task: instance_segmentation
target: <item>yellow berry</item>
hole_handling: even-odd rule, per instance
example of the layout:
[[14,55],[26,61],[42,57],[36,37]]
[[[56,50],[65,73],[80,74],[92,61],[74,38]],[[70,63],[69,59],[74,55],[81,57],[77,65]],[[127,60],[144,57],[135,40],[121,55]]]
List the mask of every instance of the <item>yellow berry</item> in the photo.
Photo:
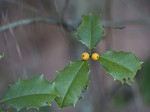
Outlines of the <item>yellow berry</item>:
[[101,56],[97,53],[93,53],[92,56],[93,61],[94,60],[98,60],[100,57]]
[[82,59],[84,60],[88,60],[90,57],[89,53],[85,52],[83,52],[82,55]]

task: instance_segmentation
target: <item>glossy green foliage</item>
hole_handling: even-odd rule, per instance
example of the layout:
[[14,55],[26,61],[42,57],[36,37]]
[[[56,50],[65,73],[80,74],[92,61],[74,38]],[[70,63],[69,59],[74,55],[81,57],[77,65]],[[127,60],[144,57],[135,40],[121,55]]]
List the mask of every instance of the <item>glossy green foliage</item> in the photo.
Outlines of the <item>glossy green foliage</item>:
[[5,103],[6,104],[10,107],[15,108],[18,110],[20,110],[24,108],[37,108],[37,109],[42,106],[49,106],[51,105],[51,101],[57,96],[57,93],[54,87],[55,87],[55,85],[50,83],[46,80],[44,79],[43,74],[42,76],[35,78],[27,80],[18,80],[14,85],[10,86],[10,87],[6,94],[1,102]]
[[94,48],[99,42],[103,37],[104,33],[104,30],[102,26],[99,22],[100,21],[100,17],[95,15],[93,15],[89,14],[91,15],[82,16],[82,24],[78,27],[77,32],[78,37],[77,37],[79,41],[80,41],[90,49]]
[[70,65],[66,67],[62,71],[58,72],[57,76],[55,80],[55,85],[57,90],[59,94],[59,95],[60,96],[55,99],[60,108],[62,108],[68,106],[75,106],[76,103],[80,97],[81,92],[83,91],[88,84],[89,83],[88,76],[89,72],[88,63],[85,61],[80,60],[70,63]]
[[[72,63],[71,63],[67,66],[61,71],[57,73],[57,76],[55,80],[51,83],[47,81],[41,76],[33,79],[25,80],[18,80],[14,85],[10,86],[10,87],[3,99],[2,102],[6,104],[10,107],[16,108],[18,110],[25,108],[39,108],[43,106],[49,106],[54,99],[57,103],[60,108],[62,108],[68,106],[74,106],[81,97],[81,94],[83,90],[84,92],[87,86],[88,86],[89,80],[88,81],[89,69],[88,62],[84,60],[79,60]],[[122,52],[109,51],[107,52],[102,54],[100,57],[99,61],[103,68],[117,80],[121,81],[122,83],[127,82],[125,83],[131,84],[132,81],[133,83],[133,79],[136,74],[137,70],[141,68],[141,66],[142,62],[132,53]],[[103,37],[104,33],[104,31],[103,27],[99,22],[100,19],[99,16],[93,15],[89,14],[91,15],[82,16],[82,23],[77,30],[78,40],[82,42],[86,47],[90,49],[90,51],[98,44]],[[0,60],[3,56],[4,55],[0,55]]]
[[130,85],[133,81],[133,79],[137,72],[137,70],[141,69],[142,62],[140,61],[139,60],[133,53],[123,52],[124,51],[117,52],[113,51],[109,51],[107,52],[102,54],[99,60],[100,62],[100,63],[105,70],[114,77],[114,80],[118,80],[122,82],[123,83],[125,82]]

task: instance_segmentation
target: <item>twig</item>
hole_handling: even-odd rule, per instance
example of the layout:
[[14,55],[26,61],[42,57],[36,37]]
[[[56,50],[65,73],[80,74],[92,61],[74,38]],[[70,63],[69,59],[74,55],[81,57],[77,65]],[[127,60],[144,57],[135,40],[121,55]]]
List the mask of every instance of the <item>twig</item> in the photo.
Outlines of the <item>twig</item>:
[[[13,41],[14,39],[16,49],[21,63],[23,66],[23,74],[24,78],[25,78],[29,77],[27,75],[26,69],[23,64],[23,60],[21,50],[16,38],[15,34],[12,28],[10,27],[8,27],[8,31],[9,29],[11,36],[12,34]],[[3,20],[4,18],[8,20],[9,23],[8,16],[3,16]],[[11,23],[10,22],[10,24],[11,24]],[[5,35],[5,32],[4,33]],[[6,38],[6,37],[5,36],[5,38]]]
[[[77,25],[75,25],[73,26],[65,22],[61,22],[60,24],[60,20],[58,18],[52,17],[34,17],[36,18],[32,18],[20,20],[14,22],[1,26],[0,27],[0,32],[7,30],[10,28],[14,28],[22,25],[28,25],[32,23],[38,22],[47,23],[54,24],[59,26],[61,25],[68,31],[76,31],[76,27],[73,27]],[[101,24],[102,22],[104,28],[122,29],[125,27],[123,26],[121,25],[126,25],[130,24],[128,25],[137,24],[135,25],[143,24],[150,25],[150,20],[146,20],[146,19],[144,20],[134,20],[118,21],[101,21]],[[120,26],[122,27],[119,27]]]
[[6,25],[0,26],[0,31],[4,31],[10,29],[8,28],[12,28],[22,25],[26,25],[30,24],[34,22],[48,22],[56,24],[56,23],[55,19],[39,18],[29,18],[31,19],[26,19],[20,20],[13,22],[10,23]]
[[9,30],[14,40],[16,48],[20,61],[23,66],[23,76],[24,78],[28,78],[26,69],[23,64],[23,60],[21,50],[19,45],[16,39],[16,37],[12,28],[9,28]]
[[59,15],[59,10],[57,5],[57,1],[55,0],[54,4],[55,2],[55,7],[57,14],[57,15],[59,19],[58,19],[60,27],[65,37],[67,37],[65,32],[63,28],[63,23],[60,13]]
[[124,29],[126,27],[124,26],[102,26],[105,28],[118,29]]
[[[0,26],[0,32],[7,30],[10,28],[14,28],[22,25],[28,25],[32,23],[38,22],[47,23],[58,25],[60,25],[60,21],[56,18],[48,17],[38,17],[34,18],[26,19],[16,21],[8,24],[6,25]],[[69,25],[66,23],[61,23],[63,27],[67,30],[71,30],[73,31],[76,29],[74,27]]]
[[102,26],[107,26],[105,27],[110,26],[119,26],[132,25],[150,25],[150,19],[141,19],[137,20],[124,20],[110,21],[102,21],[100,22],[104,25]]

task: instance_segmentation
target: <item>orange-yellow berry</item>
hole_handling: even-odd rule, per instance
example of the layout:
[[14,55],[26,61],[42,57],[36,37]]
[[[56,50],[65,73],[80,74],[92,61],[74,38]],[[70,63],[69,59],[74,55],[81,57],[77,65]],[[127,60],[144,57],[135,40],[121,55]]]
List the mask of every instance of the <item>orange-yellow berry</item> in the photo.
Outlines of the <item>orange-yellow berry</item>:
[[93,61],[94,60],[98,60],[100,57],[101,56],[97,53],[93,53],[92,56]]
[[82,59],[84,60],[88,60],[90,57],[89,53],[85,52],[83,52],[82,55]]

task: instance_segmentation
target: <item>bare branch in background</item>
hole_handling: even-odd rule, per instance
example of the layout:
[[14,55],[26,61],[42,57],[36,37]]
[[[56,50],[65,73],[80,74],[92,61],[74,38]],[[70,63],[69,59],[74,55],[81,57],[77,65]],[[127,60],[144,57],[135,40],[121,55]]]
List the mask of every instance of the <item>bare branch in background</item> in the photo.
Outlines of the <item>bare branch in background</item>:
[[126,27],[124,26],[102,26],[105,28],[118,29],[124,29]]
[[[27,74],[26,68],[25,68],[23,64],[24,64],[23,61],[23,59],[20,47],[17,40],[14,32],[12,28],[13,27],[8,27],[8,31],[9,30],[12,37],[15,43],[15,45],[19,58],[21,63],[23,67],[23,77],[26,78],[28,77]],[[6,16],[7,17],[3,17],[6,18],[8,21],[9,23],[8,17]],[[11,23],[10,22],[10,24],[11,24]]]
[[[67,37],[67,36],[64,30],[63,23],[61,16],[59,13],[58,4],[57,6],[57,1],[55,0],[54,2],[56,11],[59,19],[58,20],[60,27],[65,37]],[[62,16],[63,18],[63,15]]]
[[119,26],[123,27],[121,26],[130,25],[150,25],[150,19],[140,19],[138,20],[124,20],[110,21],[101,21],[101,23],[105,26],[103,27],[107,26],[106,27],[108,26],[114,27],[118,26],[117,27]]
[[16,39],[15,33],[14,32],[12,28],[9,29],[9,30],[14,40],[17,52],[21,63],[23,67],[23,76],[24,78],[28,78],[27,73],[27,71],[23,64],[24,64],[23,61],[23,59],[20,47]]
[[[10,28],[14,28],[22,25],[28,25],[34,23],[39,23],[39,22],[43,23],[47,23],[56,25],[61,26],[62,24],[63,28],[64,28],[68,31],[76,31],[76,27],[74,27],[78,25],[71,25],[65,22],[61,22],[58,18],[50,17],[34,17],[36,18],[32,18],[20,20],[14,22],[1,26],[0,27],[0,32],[7,30]],[[147,24],[145,25],[150,25],[150,20],[144,19],[142,20],[132,20],[116,21],[101,21],[101,24],[102,22],[104,28],[122,29],[126,27],[123,26],[128,25],[142,25]]]
[[[48,23],[58,25],[60,25],[60,21],[56,18],[48,17],[35,17],[37,18],[32,18],[20,20],[13,22],[10,23],[6,25],[0,26],[0,32],[7,30],[10,28],[14,28],[22,25],[28,25],[34,23],[38,23],[36,22],[40,23],[38,22],[44,23]],[[67,30],[72,31],[76,30],[75,29],[74,27],[66,23],[61,23],[63,27]]]

